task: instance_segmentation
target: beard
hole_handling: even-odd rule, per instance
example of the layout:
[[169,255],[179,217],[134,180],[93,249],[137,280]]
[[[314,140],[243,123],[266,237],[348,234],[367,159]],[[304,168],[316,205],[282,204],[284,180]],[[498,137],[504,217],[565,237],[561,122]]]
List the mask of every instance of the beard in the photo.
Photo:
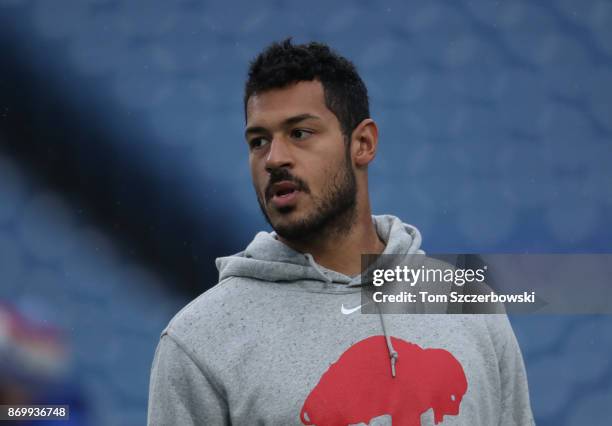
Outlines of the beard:
[[[285,223],[273,223],[269,216],[261,196],[257,197],[260,208],[266,220],[278,235],[289,241],[306,242],[325,237],[340,235],[351,229],[356,219],[357,187],[355,174],[350,164],[350,152],[347,148],[344,160],[334,175],[325,181],[329,183],[324,189],[321,197],[311,197],[312,212],[301,218]],[[272,170],[270,174],[270,179],[264,195],[268,201],[272,195],[270,189],[273,184],[282,181],[290,181],[297,185],[297,189],[306,194],[312,194],[306,182],[290,174],[286,168]],[[282,215],[288,215],[296,208],[293,206],[277,210]]]

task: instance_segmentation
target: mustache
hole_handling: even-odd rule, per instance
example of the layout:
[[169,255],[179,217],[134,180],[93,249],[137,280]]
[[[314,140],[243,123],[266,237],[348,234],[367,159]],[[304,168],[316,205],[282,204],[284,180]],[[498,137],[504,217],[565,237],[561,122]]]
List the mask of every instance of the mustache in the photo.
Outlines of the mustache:
[[274,196],[272,186],[278,182],[287,181],[294,183],[296,185],[296,189],[306,193],[310,192],[309,188],[306,182],[299,178],[293,175],[285,168],[281,168],[277,169],[272,169],[270,173],[270,177],[267,185],[265,191],[265,196],[267,201]]

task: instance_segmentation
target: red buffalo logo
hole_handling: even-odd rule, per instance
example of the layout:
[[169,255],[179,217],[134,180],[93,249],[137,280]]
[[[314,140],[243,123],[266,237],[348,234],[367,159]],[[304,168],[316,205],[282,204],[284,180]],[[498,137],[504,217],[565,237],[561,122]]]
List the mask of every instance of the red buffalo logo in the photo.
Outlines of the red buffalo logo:
[[368,423],[371,419],[384,415],[391,415],[393,426],[421,426],[421,415],[433,408],[435,425],[442,422],[445,415],[458,415],[460,403],[467,390],[467,381],[462,366],[452,354],[442,349],[424,349],[417,345],[391,336],[392,345],[399,355],[396,366],[396,376],[392,377],[388,350],[384,336],[372,336],[355,344],[343,353],[338,360],[329,367],[305,401],[300,414],[303,425],[329,426],[345,426],[364,422]]

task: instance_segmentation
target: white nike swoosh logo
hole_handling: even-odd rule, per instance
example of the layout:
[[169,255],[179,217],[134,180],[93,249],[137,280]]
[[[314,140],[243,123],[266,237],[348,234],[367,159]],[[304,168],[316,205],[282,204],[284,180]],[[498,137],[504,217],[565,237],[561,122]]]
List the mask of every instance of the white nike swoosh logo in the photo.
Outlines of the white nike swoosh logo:
[[356,311],[360,309],[363,305],[360,305],[356,307],[352,308],[345,308],[343,304],[342,303],[341,310],[342,314],[347,315],[351,314]]

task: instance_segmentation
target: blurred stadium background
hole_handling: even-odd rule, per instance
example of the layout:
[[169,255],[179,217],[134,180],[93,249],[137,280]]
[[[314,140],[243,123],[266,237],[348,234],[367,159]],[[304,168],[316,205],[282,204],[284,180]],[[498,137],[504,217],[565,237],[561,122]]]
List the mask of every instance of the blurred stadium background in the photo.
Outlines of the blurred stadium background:
[[[381,127],[380,153],[371,170],[374,212],[395,214],[421,228],[427,252],[611,252],[612,242],[612,1],[602,0],[517,1],[272,1],[248,2],[76,0],[0,0],[0,396],[3,401],[68,401],[72,407],[72,425],[132,425],[145,424],[149,368],[160,331],[179,308],[217,281],[213,258],[241,250],[258,229],[266,228],[253,194],[246,161],[241,96],[248,61],[269,42],[292,35],[296,41],[325,40],[356,63],[370,90],[373,115]],[[529,375],[533,408],[539,425],[609,424],[612,415],[612,318],[608,316],[519,316],[511,318],[522,347]]]

